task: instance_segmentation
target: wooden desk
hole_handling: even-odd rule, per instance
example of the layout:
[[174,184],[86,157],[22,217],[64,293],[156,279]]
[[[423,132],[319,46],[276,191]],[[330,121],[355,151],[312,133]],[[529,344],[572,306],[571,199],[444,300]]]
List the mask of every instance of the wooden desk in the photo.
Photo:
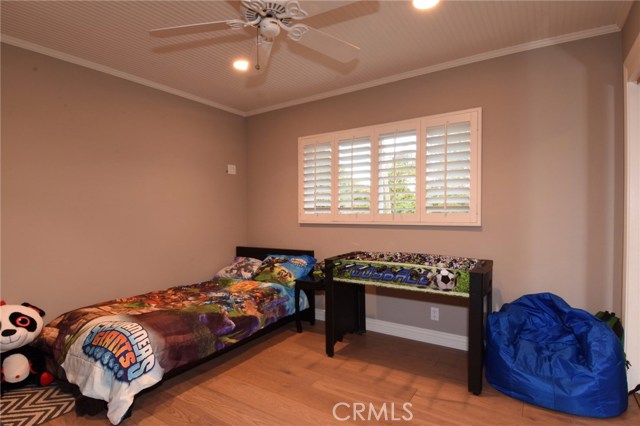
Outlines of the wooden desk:
[[[484,335],[486,314],[491,311],[492,301],[492,270],[493,262],[489,260],[481,260],[473,269],[469,270],[469,292],[467,296],[452,296],[443,291],[435,291],[417,286],[410,286],[391,283],[383,286],[405,290],[418,291],[424,294],[426,299],[434,303],[449,304],[468,307],[468,390],[477,396],[482,392],[484,357]],[[326,316],[326,352],[328,356],[333,357],[335,342],[341,341],[346,333],[363,334],[366,330],[365,293],[365,285],[379,285],[379,283],[365,282],[346,282],[334,277],[334,263],[348,258],[353,253],[349,253],[344,255],[336,256],[325,260]]]

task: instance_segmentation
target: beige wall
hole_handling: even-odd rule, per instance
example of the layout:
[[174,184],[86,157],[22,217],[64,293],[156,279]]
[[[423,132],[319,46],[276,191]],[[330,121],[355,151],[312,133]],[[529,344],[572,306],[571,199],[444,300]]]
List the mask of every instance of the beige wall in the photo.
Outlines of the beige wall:
[[[621,37],[619,33],[503,57],[245,119],[125,81],[10,46],[2,45],[2,297],[10,302],[30,301],[49,311],[49,319],[67,309],[105,299],[205,279],[229,257],[237,243],[315,249],[320,258],[356,249],[423,251],[494,259],[495,305],[531,292],[554,291],[573,305],[590,310],[620,308],[622,225],[622,134]],[[364,226],[300,226],[297,222],[297,137],[307,135],[475,107],[483,107],[483,227],[475,228]],[[443,307],[439,324],[428,321],[428,304],[387,296],[368,297],[368,316],[465,335],[464,308]],[[238,164],[239,174],[231,177],[224,172],[226,163]]]
[[[590,311],[621,308],[623,128],[621,35],[617,33],[485,61],[249,118],[247,124],[249,180],[249,243],[314,248],[319,258],[358,249],[417,251],[494,259],[494,301],[499,305],[527,293],[551,291],[566,299],[570,304]],[[398,227],[388,226],[302,226],[297,223],[297,138],[301,136],[477,107],[483,108],[483,224],[481,228]],[[368,316],[465,335],[464,309],[443,307],[439,324],[428,320],[428,304],[386,297],[368,297]]]
[[[234,245],[246,241],[246,150],[243,118],[110,76],[7,45],[2,45],[2,298],[11,303],[31,302],[45,309],[49,320],[68,309],[116,297],[138,294],[150,290],[205,280],[233,255]],[[238,165],[238,176],[229,176],[224,172],[227,162]]]

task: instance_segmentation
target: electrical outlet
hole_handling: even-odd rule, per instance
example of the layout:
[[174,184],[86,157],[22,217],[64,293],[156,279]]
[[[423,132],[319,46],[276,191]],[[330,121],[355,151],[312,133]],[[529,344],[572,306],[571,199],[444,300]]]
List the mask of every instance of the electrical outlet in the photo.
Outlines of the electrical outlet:
[[432,321],[439,321],[439,308],[435,307],[431,307],[430,313],[430,317]]

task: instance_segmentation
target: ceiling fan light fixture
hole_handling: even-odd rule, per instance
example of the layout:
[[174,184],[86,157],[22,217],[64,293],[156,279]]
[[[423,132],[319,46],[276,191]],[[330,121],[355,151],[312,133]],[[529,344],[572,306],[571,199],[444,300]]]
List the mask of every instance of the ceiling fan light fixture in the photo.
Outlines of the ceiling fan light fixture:
[[267,17],[262,19],[258,26],[259,26],[259,30],[261,35],[266,38],[270,39],[275,37],[279,35],[280,31],[280,27],[278,21],[275,19]]
[[440,1],[441,0],[412,0],[413,7],[419,10],[423,10],[430,9],[436,6]]
[[239,71],[246,72],[249,68],[249,61],[245,59],[238,59],[233,62],[233,68]]

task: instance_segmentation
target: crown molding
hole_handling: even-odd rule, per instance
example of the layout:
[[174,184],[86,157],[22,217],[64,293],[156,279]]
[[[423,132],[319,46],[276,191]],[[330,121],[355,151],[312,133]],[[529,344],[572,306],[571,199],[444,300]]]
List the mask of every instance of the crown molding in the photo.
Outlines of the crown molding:
[[2,35],[0,38],[0,42],[35,52],[77,65],[98,71],[155,89],[212,107],[231,113],[245,117],[247,113],[230,107],[192,94],[184,91],[149,80],[100,64],[52,49],[45,47],[10,36]]
[[616,24],[596,28],[522,44],[479,54],[402,73],[331,91],[258,109],[247,111],[246,115],[251,116],[315,101],[321,100],[370,88],[420,76],[448,69],[499,57],[578,40],[621,31]]
[[311,96],[247,111],[242,111],[178,89],[158,83],[62,52],[48,48],[10,36],[2,35],[0,41],[11,45],[29,50],[121,78],[181,97],[228,112],[244,117],[251,116],[308,103],[383,85],[428,74],[473,63],[536,49],[621,31],[617,24],[600,27],[513,46],[438,64],[382,78]]

